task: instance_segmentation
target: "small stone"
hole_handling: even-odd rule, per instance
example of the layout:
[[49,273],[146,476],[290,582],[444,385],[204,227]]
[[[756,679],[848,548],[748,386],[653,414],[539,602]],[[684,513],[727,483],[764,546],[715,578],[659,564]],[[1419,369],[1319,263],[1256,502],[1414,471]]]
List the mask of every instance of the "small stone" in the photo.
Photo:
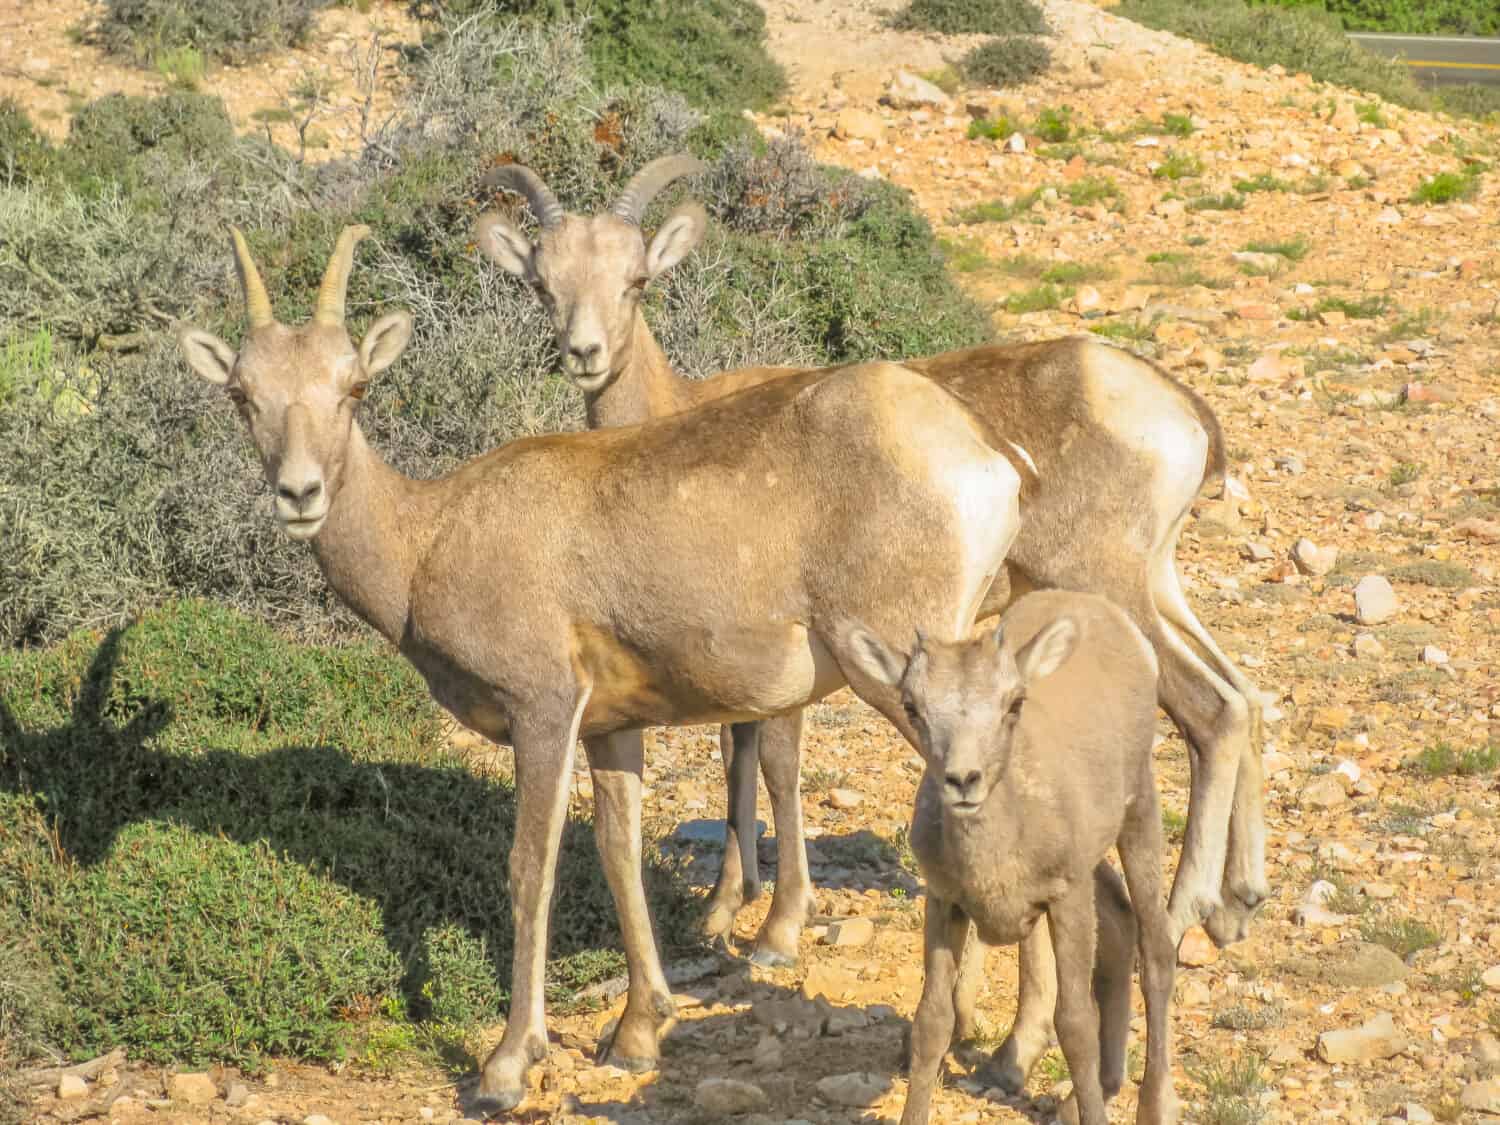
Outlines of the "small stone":
[[1483,1113],[1500,1114],[1500,1080],[1490,1080],[1471,1084],[1465,1087],[1460,1096],[1460,1103],[1463,1108]]
[[1401,213],[1396,208],[1388,206],[1382,209],[1377,215],[1375,219],[1376,223],[1388,225],[1393,225],[1400,224],[1403,220]]
[[1070,303],[1071,310],[1080,314],[1097,309],[1102,305],[1103,299],[1098,289],[1093,286],[1085,284],[1079,286]]
[[885,124],[878,115],[865,110],[850,108],[840,112],[835,119],[832,135],[841,140],[861,140],[871,142],[881,142],[885,137]]
[[1394,616],[1397,610],[1397,601],[1395,593],[1388,580],[1381,575],[1367,575],[1357,583],[1354,590],[1357,620],[1364,625],[1380,624]]
[[1247,541],[1243,549],[1244,556],[1251,561],[1258,562],[1267,561],[1274,557],[1274,552],[1261,542],[1253,541]]
[[1320,1059],[1329,1064],[1368,1062],[1389,1058],[1399,1053],[1406,1046],[1406,1038],[1397,1029],[1389,1012],[1381,1012],[1358,1028],[1325,1032],[1318,1037],[1317,1052]]
[[1385,651],[1384,647],[1375,635],[1369,632],[1360,632],[1353,639],[1353,651],[1356,656],[1361,658],[1374,659],[1384,655]]
[[1323,576],[1331,572],[1336,564],[1339,552],[1336,547],[1319,547],[1309,539],[1301,538],[1294,545],[1291,552],[1293,561],[1302,573],[1311,576]]
[[250,1090],[246,1084],[237,1081],[230,1084],[225,1095],[225,1104],[232,1108],[237,1108],[245,1104],[250,1096]]
[[1403,386],[1400,398],[1407,403],[1448,403],[1456,401],[1458,397],[1457,392],[1446,387],[1411,381]]
[[1431,1125],[1435,1120],[1434,1115],[1423,1106],[1417,1103],[1408,1102],[1402,1108],[1402,1113],[1406,1121],[1419,1125]]
[[867,1027],[871,1020],[859,1007],[834,1007],[829,1013],[824,1032],[830,1036],[837,1036]]
[[1235,314],[1239,319],[1253,321],[1268,321],[1275,318],[1275,309],[1269,305],[1258,303],[1237,305],[1234,309]]
[[167,1095],[171,1100],[197,1106],[209,1104],[218,1097],[218,1091],[215,1083],[207,1073],[176,1073],[167,1080]]
[[302,1119],[301,1125],[335,1125],[334,1121],[326,1115],[319,1113],[315,1113],[307,1116]]
[[773,1034],[763,1033],[756,1045],[751,1062],[757,1070],[780,1070],[784,1064],[784,1052],[779,1039]]
[[766,1108],[769,1103],[766,1094],[760,1087],[748,1082],[732,1079],[715,1077],[701,1080],[695,1089],[694,1100],[696,1107],[708,1113],[718,1115],[736,1115]]
[[822,939],[823,944],[844,947],[856,947],[864,945],[874,938],[874,921],[864,917],[850,917],[830,924]]
[[82,1078],[76,1075],[63,1075],[58,1083],[56,1094],[60,1100],[75,1100],[85,1097],[89,1091],[88,1083]]
[[1005,143],[1005,150],[1013,154],[1020,154],[1026,152],[1026,141],[1023,134],[1017,132],[1012,134],[1007,139]]
[[863,795],[857,791],[846,788],[835,788],[829,791],[829,804],[836,809],[847,810],[860,806],[864,800]]
[[1348,800],[1348,795],[1342,782],[1331,774],[1323,774],[1315,778],[1301,791],[1300,804],[1305,807],[1322,809],[1331,808],[1341,805]]
[[1361,884],[1360,891],[1365,897],[1377,900],[1388,900],[1396,897],[1397,889],[1393,884],[1379,881],[1372,881]]
[[1460,537],[1490,544],[1500,543],[1500,521],[1488,520],[1477,517],[1473,517],[1462,521],[1454,526],[1454,532]]
[[1311,730],[1320,733],[1335,734],[1345,729],[1352,720],[1352,713],[1349,708],[1340,706],[1320,707],[1314,714],[1311,723]]
[[1450,658],[1447,652],[1433,645],[1424,645],[1419,658],[1423,664],[1435,666],[1442,666],[1450,663]]
[[1214,964],[1219,960],[1219,951],[1207,934],[1199,927],[1195,926],[1184,934],[1178,947],[1177,960],[1179,965],[1187,967],[1202,967]]
[[890,1086],[890,1080],[885,1076],[867,1072],[852,1072],[843,1074],[827,1076],[816,1083],[816,1091],[821,1098],[835,1104],[852,1107],[867,1107],[877,1101]]
[[1482,982],[1486,988],[1500,992],[1500,964],[1489,968],[1482,975]]
[[897,108],[910,109],[930,108],[947,109],[952,103],[948,95],[932,82],[905,71],[899,71],[886,90],[885,99],[887,103]]

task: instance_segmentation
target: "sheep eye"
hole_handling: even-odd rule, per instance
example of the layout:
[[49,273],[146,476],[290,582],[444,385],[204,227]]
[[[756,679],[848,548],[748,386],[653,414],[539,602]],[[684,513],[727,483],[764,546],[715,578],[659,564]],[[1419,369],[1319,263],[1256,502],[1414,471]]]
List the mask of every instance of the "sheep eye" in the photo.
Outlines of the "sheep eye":
[[237,387],[230,387],[227,391],[230,400],[237,406],[244,406],[248,400],[246,395],[243,390]]
[[914,702],[908,699],[903,701],[903,709],[908,719],[914,724],[920,722],[920,714]]

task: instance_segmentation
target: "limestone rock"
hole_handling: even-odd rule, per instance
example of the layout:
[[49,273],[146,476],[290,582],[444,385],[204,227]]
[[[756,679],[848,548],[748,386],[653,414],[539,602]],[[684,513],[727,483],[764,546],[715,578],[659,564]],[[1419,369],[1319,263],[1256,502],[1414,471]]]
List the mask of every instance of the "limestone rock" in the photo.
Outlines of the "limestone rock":
[[1395,592],[1386,578],[1378,575],[1367,575],[1357,583],[1354,590],[1357,620],[1364,625],[1380,624],[1394,617],[1398,607]]
[[209,1074],[199,1072],[174,1074],[167,1081],[167,1095],[174,1101],[197,1106],[206,1105],[214,1101],[218,1096],[218,1089]]
[[1389,1058],[1399,1053],[1406,1046],[1406,1037],[1398,1031],[1390,1013],[1382,1012],[1357,1028],[1326,1032],[1320,1035],[1317,1044],[1317,1054],[1321,1060],[1329,1064],[1371,1062]]
[[694,1100],[696,1106],[707,1113],[715,1115],[735,1115],[763,1109],[768,1106],[768,1099],[763,1089],[751,1083],[735,1079],[712,1077],[700,1081],[695,1089]]
[[1492,1079],[1467,1085],[1460,1096],[1460,1103],[1463,1108],[1483,1113],[1500,1114],[1500,1080]]
[[1184,934],[1178,947],[1177,960],[1179,965],[1187,967],[1201,967],[1211,965],[1219,960],[1219,951],[1205,932],[1199,927],[1195,926]]
[[59,1080],[56,1092],[58,1099],[66,1101],[79,1099],[85,1097],[88,1093],[88,1083],[82,1078],[76,1075],[65,1075]]
[[1321,809],[1333,808],[1346,803],[1348,796],[1342,782],[1331,774],[1322,774],[1310,781],[1300,794],[1300,803],[1303,807]]
[[899,71],[892,80],[886,91],[884,100],[893,107],[907,109],[918,109],[925,108],[948,109],[952,103],[948,95],[932,82],[905,71]]
[[1336,547],[1320,547],[1307,538],[1300,538],[1294,545],[1291,552],[1292,558],[1299,571],[1310,576],[1323,576],[1332,571],[1337,561],[1339,552]]
[[885,135],[885,124],[879,116],[868,111],[854,108],[849,108],[840,112],[835,119],[832,135],[841,140],[861,140],[869,142],[881,142]]
[[858,791],[846,788],[834,788],[829,793],[829,804],[837,809],[848,810],[860,806],[864,801],[864,796]]
[[1369,632],[1362,632],[1355,635],[1352,646],[1355,656],[1367,659],[1376,659],[1385,654],[1384,647],[1375,635]]
[[827,1076],[816,1083],[817,1094],[826,1101],[849,1107],[868,1107],[881,1097],[890,1086],[890,1079],[883,1075],[866,1072],[853,1072]]
[[858,947],[866,944],[874,937],[874,924],[872,919],[861,917],[852,917],[830,924],[822,940],[823,944],[845,947]]

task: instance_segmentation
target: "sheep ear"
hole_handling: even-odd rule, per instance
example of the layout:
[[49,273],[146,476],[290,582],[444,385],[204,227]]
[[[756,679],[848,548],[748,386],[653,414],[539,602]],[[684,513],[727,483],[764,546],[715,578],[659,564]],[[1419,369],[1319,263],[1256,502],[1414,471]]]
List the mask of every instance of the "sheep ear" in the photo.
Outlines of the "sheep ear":
[[479,247],[490,259],[511,275],[524,278],[531,276],[534,247],[530,239],[498,214],[490,211],[479,218],[476,225],[476,240]]
[[236,352],[215,335],[198,329],[188,328],[179,333],[178,345],[186,361],[201,378],[212,384],[221,386],[228,383],[236,357]]
[[655,234],[647,250],[646,267],[648,274],[653,280],[680,262],[700,240],[706,228],[707,217],[704,208],[694,201],[680,205],[670,214]]
[[1062,617],[1046,626],[1017,653],[1016,661],[1023,684],[1052,675],[1070,656],[1077,643],[1079,632],[1076,624],[1070,617]]
[[895,687],[900,683],[906,671],[908,659],[887,646],[883,641],[861,625],[854,625],[847,634],[847,647],[851,663],[864,674],[877,682],[889,687]]
[[389,367],[403,352],[411,337],[413,325],[409,313],[397,311],[383,316],[368,329],[360,343],[359,352],[362,365],[367,375],[372,376]]

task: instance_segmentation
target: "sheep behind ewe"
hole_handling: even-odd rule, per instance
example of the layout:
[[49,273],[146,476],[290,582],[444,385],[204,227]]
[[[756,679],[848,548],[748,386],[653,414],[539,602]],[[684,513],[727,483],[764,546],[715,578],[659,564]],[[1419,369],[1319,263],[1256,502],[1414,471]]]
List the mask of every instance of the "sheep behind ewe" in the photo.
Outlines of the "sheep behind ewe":
[[[971,920],[984,942],[996,944],[1020,942],[1045,912],[1056,955],[1058,984],[1057,1031],[1075,1089],[1063,1110],[1064,1121],[1105,1125],[1105,1100],[1123,1085],[1132,951],[1121,914],[1135,908],[1148,1027],[1146,1070],[1140,1093],[1137,1122],[1164,1123],[1177,1118],[1170,1071],[1169,1012],[1175,954],[1162,892],[1163,836],[1151,758],[1156,718],[1156,660],[1145,638],[1121,610],[1098,595],[1053,591],[1028,594],[1003,615],[997,628],[966,642],[938,644],[920,636],[910,655],[894,651],[862,626],[852,625],[850,648],[871,676],[898,688],[928,764],[916,800],[911,842],[927,883],[924,988],[913,1025],[910,1085],[901,1125],[924,1125],[954,1025],[954,986]],[[1116,845],[1131,897],[1127,904],[1104,856]],[[1106,935],[1096,975],[1096,934]]]

